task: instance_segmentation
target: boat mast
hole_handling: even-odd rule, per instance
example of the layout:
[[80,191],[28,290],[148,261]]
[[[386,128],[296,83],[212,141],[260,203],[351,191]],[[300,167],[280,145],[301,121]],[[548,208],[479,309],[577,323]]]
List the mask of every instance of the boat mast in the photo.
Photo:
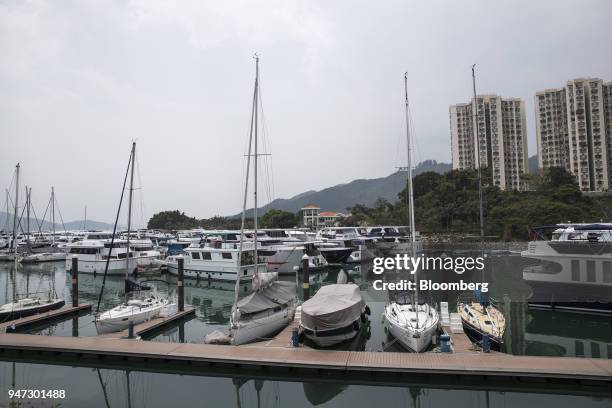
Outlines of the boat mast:
[[[243,204],[241,222],[240,240],[237,263],[238,267],[235,289],[234,306],[237,304],[238,300],[240,281],[240,273],[242,257],[244,237],[244,232],[246,217],[246,212],[248,192],[248,185],[250,170],[251,151],[253,135],[253,129],[255,117],[254,112],[256,108],[257,88],[257,78],[253,95],[253,100],[250,124],[249,140],[247,156],[247,160],[245,184],[243,199]],[[257,268],[256,264],[255,268]]]
[[[131,156],[132,156],[131,165],[130,184],[129,188],[128,201],[127,236],[127,243],[126,266],[126,271],[125,276],[126,282],[128,279],[129,270],[130,250],[130,237],[131,223],[132,207],[133,191],[134,171],[136,142],[133,142]],[[127,293],[126,289],[126,297],[127,299]],[[126,284],[126,288],[127,290],[127,282]]]
[[51,190],[51,196],[52,216],[52,244],[56,243],[55,242],[56,225],[55,224],[55,203],[54,188],[52,185]]
[[258,190],[258,118],[259,96],[259,58],[257,54],[255,54],[256,68],[254,107],[254,185],[254,209],[253,213],[254,223],[254,262],[255,266],[254,275],[258,274],[258,239],[257,235],[258,221],[258,202],[257,198]]
[[[411,156],[411,145],[410,124],[409,103],[407,87],[407,71],[404,76],[405,94],[405,104],[406,126],[407,154],[407,161],[408,189],[409,219],[410,226],[411,250],[413,259],[416,259],[416,247],[414,206],[413,187],[412,171]],[[415,269],[415,285],[414,308],[416,312],[416,328],[419,328],[418,317],[418,285],[417,272]]]
[[484,214],[483,203],[482,180],[482,175],[480,161],[480,150],[479,146],[478,125],[477,102],[476,90],[475,75],[475,63],[472,67],[473,91],[474,104],[473,107],[474,126],[475,142],[475,156],[476,158],[475,163],[477,167],[478,175],[479,210],[480,227],[480,231],[481,245],[484,240]]
[[27,214],[26,225],[27,232],[26,238],[27,250],[29,254],[31,252],[30,233],[30,200],[31,188],[28,188],[28,186],[25,186],[26,192],[26,216]]
[[7,233],[9,224],[9,216],[10,212],[9,203],[9,193],[8,189],[5,189],[5,193],[6,199],[5,197],[6,202],[5,207],[6,205],[6,211],[5,224],[3,229],[4,233]]
[[18,208],[19,186],[19,180],[20,162],[16,166],[16,175],[15,198],[14,208],[13,221],[13,250],[15,265],[16,268],[17,264],[17,216]]

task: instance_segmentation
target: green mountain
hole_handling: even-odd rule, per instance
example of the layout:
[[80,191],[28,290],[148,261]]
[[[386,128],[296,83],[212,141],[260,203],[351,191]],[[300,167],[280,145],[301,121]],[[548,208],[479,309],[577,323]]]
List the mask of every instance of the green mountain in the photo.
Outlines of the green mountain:
[[[394,203],[398,194],[406,186],[406,174],[402,172],[395,172],[386,177],[371,179],[358,179],[345,184],[341,184],[318,191],[311,190],[297,195],[288,199],[276,199],[259,209],[259,214],[263,214],[270,209],[278,209],[293,212],[297,212],[306,205],[312,203],[318,205],[324,211],[346,212],[348,208],[358,204],[372,206],[380,197]],[[427,160],[418,164],[413,172],[414,176],[425,172],[432,171],[442,174],[451,170],[451,163],[440,163],[434,160]],[[252,208],[247,212],[247,216],[252,216]]]
[[[87,220],[86,228],[92,230],[112,230],[114,225],[112,224],[91,220]],[[8,226],[8,230],[12,232],[12,227],[13,215],[0,211],[0,230],[3,230],[7,224]],[[76,220],[74,221],[66,222],[65,226],[67,230],[82,230],[84,225],[84,220]],[[52,226],[50,222],[46,221],[42,224],[41,230],[48,231],[52,230]],[[38,228],[37,220],[30,218],[30,227],[32,231],[36,231]],[[64,227],[59,220],[56,219],[56,230],[63,230]],[[21,229],[25,231],[26,227],[26,222],[25,218],[21,220]],[[8,216],[8,224],[5,222]],[[119,230],[120,229],[125,227],[118,226]]]

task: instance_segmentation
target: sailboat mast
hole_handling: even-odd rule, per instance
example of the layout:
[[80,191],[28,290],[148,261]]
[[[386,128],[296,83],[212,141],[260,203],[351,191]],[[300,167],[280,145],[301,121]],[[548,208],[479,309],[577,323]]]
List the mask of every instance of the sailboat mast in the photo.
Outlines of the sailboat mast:
[[26,191],[26,209],[27,207],[26,216],[27,214],[26,223],[27,234],[26,237],[27,241],[26,241],[28,253],[31,252],[30,245],[31,247],[30,240],[30,198],[31,190],[32,189],[27,186],[25,187]]
[[475,163],[477,167],[478,175],[479,208],[480,230],[481,244],[484,240],[484,214],[483,203],[482,180],[482,176],[480,160],[480,154],[478,130],[477,98],[476,93],[475,70],[475,63],[472,67],[473,91],[473,100],[474,98],[473,113],[474,121],[473,121],[475,140],[475,156],[476,158]]
[[16,166],[16,175],[15,198],[14,208],[13,221],[13,250],[15,261],[15,267],[17,263],[17,256],[16,258],[17,250],[17,215],[18,209],[19,187],[19,177],[20,165],[19,162]]
[[[129,273],[130,247],[130,241],[131,221],[132,209],[133,191],[134,171],[136,142],[133,142],[131,155],[132,157],[131,165],[130,184],[129,191],[128,200],[127,237],[127,243],[126,266],[126,271],[125,275],[126,281]],[[127,297],[127,290],[126,295]]]
[[257,54],[255,55],[256,65],[255,92],[254,104],[255,102],[254,111],[254,188],[254,209],[253,213],[254,223],[254,261],[255,267],[254,274],[257,275],[258,271],[258,234],[257,230],[258,226],[258,196],[257,198],[258,190],[258,119],[259,97],[259,58]]
[[52,216],[52,244],[56,243],[55,242],[56,225],[55,222],[55,203],[54,188],[52,185],[51,190],[51,196]]
[[240,271],[242,264],[242,257],[244,238],[244,232],[245,226],[248,191],[248,184],[250,173],[251,150],[253,137],[254,115],[254,111],[256,107],[257,87],[257,83],[256,83],[253,95],[253,99],[251,116],[248,148],[247,155],[247,161],[245,182],[242,211],[241,221],[240,240],[237,263],[238,266],[238,270],[235,287],[234,305],[237,305],[240,283]]
[[10,208],[9,207],[9,193],[8,189],[5,189],[5,193],[6,199],[5,197],[6,202],[5,207],[6,205],[6,212],[5,225],[3,229],[5,233],[8,231],[9,221]]
[[[407,154],[407,166],[408,188],[409,220],[410,225],[411,247],[412,257],[416,259],[416,247],[414,205],[412,172],[411,155],[411,146],[410,123],[409,105],[407,81],[407,71],[404,76],[405,94],[405,104],[406,126]],[[419,328],[418,317],[418,283],[417,272],[416,269],[414,274],[415,280],[415,285],[414,308],[416,312],[416,328]]]

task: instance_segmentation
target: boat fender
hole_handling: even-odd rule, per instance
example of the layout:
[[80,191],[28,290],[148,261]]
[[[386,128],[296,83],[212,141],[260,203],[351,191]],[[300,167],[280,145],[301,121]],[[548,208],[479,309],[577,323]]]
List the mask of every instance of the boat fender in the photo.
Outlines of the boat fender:
[[357,331],[359,331],[359,323],[356,319],[353,323],[353,325],[352,325],[354,330]]
[[368,305],[366,305],[365,308],[365,314],[369,316],[371,315],[371,311]]
[[365,313],[361,313],[360,318],[362,323],[365,323],[366,321],[366,317]]

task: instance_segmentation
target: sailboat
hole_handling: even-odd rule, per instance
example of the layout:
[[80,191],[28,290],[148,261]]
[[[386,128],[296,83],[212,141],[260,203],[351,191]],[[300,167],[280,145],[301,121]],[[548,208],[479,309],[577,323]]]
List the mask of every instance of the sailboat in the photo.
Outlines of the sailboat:
[[[271,336],[286,326],[293,320],[297,304],[296,287],[295,283],[278,280],[278,275],[274,272],[263,272],[265,264],[259,267],[258,246],[258,206],[257,202],[258,184],[258,111],[260,104],[259,79],[259,57],[255,54],[256,70],[247,161],[246,180],[245,185],[238,257],[237,261],[240,268],[243,261],[243,247],[247,249],[253,249],[255,268],[253,279],[253,293],[239,300],[238,297],[241,278],[239,274],[236,280],[234,304],[231,312],[229,335],[231,344],[240,345]],[[252,236],[252,240],[245,246],[245,222],[250,164],[251,156],[254,156],[254,205],[253,210],[254,226]],[[250,154],[252,143],[254,147],[254,155]]]
[[[486,293],[476,291],[473,293],[464,293],[460,295],[457,301],[457,311],[461,318],[464,331],[473,342],[482,344],[484,336],[488,336],[491,348],[499,351],[503,343],[503,337],[505,329],[505,318],[502,312],[494,306]],[[484,241],[484,217],[481,168],[480,163],[480,154],[476,147],[475,155],[478,174],[479,205],[480,223],[481,251]],[[474,102],[473,114],[476,121],[477,116],[477,106],[475,76],[475,64],[472,71]],[[479,146],[478,133],[478,124],[474,123],[475,135],[475,146]],[[483,282],[484,280],[484,268],[483,270]]]
[[[48,296],[44,298],[41,296],[31,296],[28,289],[21,299],[16,292],[16,280],[17,263],[15,263],[13,282],[13,301],[0,306],[0,321],[6,321],[28,316],[35,314],[44,312],[62,307],[65,303],[64,299],[58,298],[55,294],[54,288],[50,289]],[[17,232],[17,221],[18,201],[20,165],[17,163],[16,170],[15,199],[14,212],[13,239],[13,255],[16,256],[17,250],[16,240]],[[29,189],[26,186],[26,191],[29,209]],[[28,227],[28,244],[29,242],[29,225]],[[28,211],[28,225],[29,223],[29,210]],[[13,259],[17,262],[17,256]]]
[[65,261],[66,257],[66,253],[58,250],[55,241],[56,236],[55,207],[55,202],[56,204],[54,187],[51,187],[51,197],[48,205],[51,207],[51,217],[52,229],[50,247],[51,251],[45,252],[24,254],[20,259],[20,263],[35,263],[50,262]]
[[[99,334],[119,331],[127,329],[131,321],[135,325],[152,319],[159,316],[163,309],[170,308],[170,301],[166,298],[162,298],[154,294],[142,298],[134,299],[128,299],[129,293],[134,287],[141,288],[138,284],[130,280],[128,276],[130,270],[130,260],[133,259],[130,255],[130,240],[132,207],[134,172],[136,152],[136,143],[133,141],[128,168],[130,172],[130,182],[128,198],[127,252],[125,258],[125,301],[121,304],[105,312],[96,315],[95,322],[97,330]],[[126,172],[118,211],[110,244],[110,248],[113,248],[116,232],[117,224],[119,216],[128,173]],[[110,257],[108,257],[102,285],[99,297],[97,310],[99,311],[100,304],[103,292],[109,265]]]
[[[426,350],[432,342],[432,337],[437,331],[439,320],[439,315],[435,307],[419,300],[417,272],[415,270],[414,279],[417,284],[414,294],[402,294],[391,299],[384,309],[384,329],[389,333],[403,346],[412,351],[420,353]],[[407,72],[404,76],[406,121],[407,157],[408,193],[408,206],[410,222],[410,232],[412,257],[416,259],[416,235],[412,176],[411,155],[410,121],[407,85]]]

